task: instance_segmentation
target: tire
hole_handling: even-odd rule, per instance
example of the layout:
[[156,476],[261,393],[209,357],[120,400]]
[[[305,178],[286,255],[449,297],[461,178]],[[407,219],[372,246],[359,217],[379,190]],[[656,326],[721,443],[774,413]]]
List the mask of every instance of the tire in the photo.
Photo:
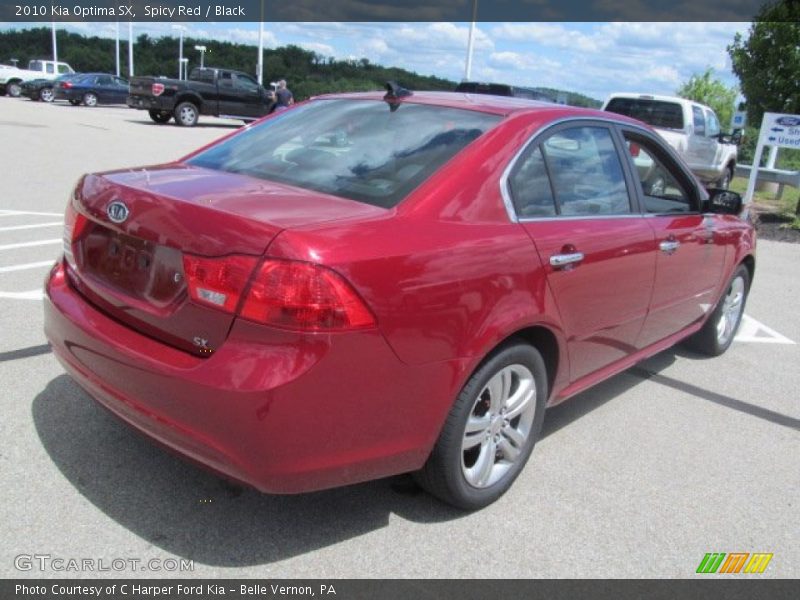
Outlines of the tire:
[[746,266],[740,264],[735,271],[718,303],[702,329],[686,340],[686,345],[696,351],[709,356],[718,356],[724,353],[729,347],[734,339],[740,323],[750,286],[750,275]]
[[19,82],[11,82],[6,84],[6,91],[8,96],[16,98],[21,95],[21,87]]
[[177,125],[187,127],[192,127],[198,122],[199,114],[197,106],[191,102],[182,102],[177,105],[174,111],[174,117]]
[[151,119],[155,122],[161,124],[166,123],[172,118],[172,114],[168,112],[161,111],[155,110],[149,110],[148,113]]
[[38,95],[40,100],[44,102],[50,103],[54,101],[55,95],[53,89],[48,87],[46,87],[41,89]]
[[69,102],[71,105],[76,106],[80,105],[80,100],[70,99]]
[[545,364],[539,352],[531,345],[515,342],[501,347],[480,366],[465,384],[452,408],[431,454],[423,468],[414,475],[420,486],[441,500],[463,510],[476,510],[491,504],[509,489],[529,458],[541,430],[548,391]]
[[90,107],[96,107],[98,103],[97,95],[91,92],[88,92],[84,94],[82,101],[85,106]]
[[733,170],[733,166],[728,165],[725,169],[724,173],[716,183],[717,188],[728,190],[734,175]]

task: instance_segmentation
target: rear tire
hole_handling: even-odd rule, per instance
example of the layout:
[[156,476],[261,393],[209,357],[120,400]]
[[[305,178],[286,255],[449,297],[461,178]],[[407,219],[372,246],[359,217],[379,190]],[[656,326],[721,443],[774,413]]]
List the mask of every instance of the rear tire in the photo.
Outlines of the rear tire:
[[723,295],[702,329],[686,340],[685,344],[690,348],[696,351],[709,356],[718,356],[724,353],[730,346],[740,325],[750,285],[750,275],[746,265],[739,265],[730,280]]
[[154,110],[149,110],[148,113],[151,119],[155,122],[161,124],[167,123],[173,116],[169,112]]
[[734,176],[733,166],[728,165],[723,174],[720,178],[716,183],[716,187],[725,190],[729,189],[730,184]]
[[541,430],[548,391],[545,364],[539,352],[528,344],[517,342],[502,346],[480,366],[465,384],[447,418],[438,440],[424,467],[413,475],[421,487],[444,502],[465,510],[476,510],[491,504],[508,490],[527,462]]
[[83,104],[89,107],[96,107],[98,103],[97,96],[91,92],[87,92],[83,97]]
[[8,96],[16,98],[21,95],[21,86],[19,82],[12,82],[6,84],[6,91]]
[[177,105],[174,111],[174,117],[177,125],[187,127],[192,127],[198,122],[199,114],[197,106],[191,102],[182,102]]
[[38,95],[40,100],[44,102],[50,103],[54,101],[55,96],[54,92],[52,88],[45,87],[41,89]]

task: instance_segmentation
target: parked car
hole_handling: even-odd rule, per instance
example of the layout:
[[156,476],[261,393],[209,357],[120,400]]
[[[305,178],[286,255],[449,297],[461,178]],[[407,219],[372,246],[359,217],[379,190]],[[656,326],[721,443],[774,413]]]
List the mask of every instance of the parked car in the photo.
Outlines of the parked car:
[[56,94],[55,89],[61,84],[65,84],[73,81],[81,75],[76,73],[62,75],[53,80],[45,79],[36,79],[25,82],[21,84],[21,95],[36,101],[40,100],[48,103],[54,101]]
[[99,104],[124,104],[129,90],[128,80],[110,74],[102,73],[85,73],[55,88],[56,98],[69,101],[73,105],[83,104],[89,107],[93,107]]
[[604,110],[632,117],[653,126],[687,163],[694,174],[704,182],[726,190],[734,176],[737,157],[736,139],[730,134],[721,132],[719,121],[714,111],[709,107],[684,98],[643,94],[613,94],[605,101]]
[[[523,468],[539,436],[546,409],[683,340],[710,356],[723,353],[734,339],[754,272],[755,235],[734,192],[704,189],[677,154],[648,126],[612,113],[489,96],[409,92],[392,86],[392,92],[331,95],[306,101],[169,164],[85,175],[76,186],[66,209],[64,258],[53,267],[46,284],[45,334],[65,370],[96,400],[139,431],[226,476],[270,493],[305,492],[411,471],[436,497],[466,510],[486,506],[506,491]],[[668,181],[659,196],[646,195],[628,147],[634,144],[656,164]]]
[[553,99],[547,94],[533,88],[515,86],[499,83],[494,83],[472,82],[467,81],[459,83],[454,91],[461,93],[478,94],[485,94],[516,97],[548,102],[553,102]]
[[246,121],[254,120],[271,113],[275,105],[275,95],[260,85],[250,75],[234,70],[210,68],[197,68],[192,70],[188,80],[181,80],[151,77],[134,77],[131,81],[130,95],[127,101],[129,107],[146,111],[154,122],[164,124],[174,118],[177,125],[190,127],[197,124],[200,114]]
[[61,62],[57,62],[46,60],[29,60],[28,69],[20,69],[14,66],[0,65],[0,95],[8,95],[14,97],[18,97],[21,92],[21,83],[34,79],[54,79],[61,75],[75,72],[68,63]]

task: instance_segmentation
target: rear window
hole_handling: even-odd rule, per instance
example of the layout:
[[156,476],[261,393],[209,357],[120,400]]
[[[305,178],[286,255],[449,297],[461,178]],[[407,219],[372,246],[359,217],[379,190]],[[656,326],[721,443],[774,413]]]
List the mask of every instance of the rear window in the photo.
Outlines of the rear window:
[[630,117],[644,122],[654,127],[674,129],[684,129],[682,106],[678,103],[638,98],[613,98],[606,106],[605,110]]
[[247,175],[331,194],[386,208],[393,207],[467,145],[499,121],[499,116],[466,110],[404,103],[391,110],[387,103],[378,100],[318,100],[300,106],[241,133],[199,154],[188,161],[191,165]]

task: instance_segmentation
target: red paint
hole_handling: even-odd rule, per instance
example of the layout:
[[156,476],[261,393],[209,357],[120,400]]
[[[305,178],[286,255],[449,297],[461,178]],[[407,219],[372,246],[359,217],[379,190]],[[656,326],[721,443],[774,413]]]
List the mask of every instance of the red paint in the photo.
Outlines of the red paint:
[[[508,216],[499,184],[505,168],[529,137],[551,122],[572,117],[632,122],[612,114],[494,97],[420,93],[403,100],[504,114],[501,123],[474,142],[391,210],[277,183],[177,163],[86,176],[78,187],[67,220],[81,224],[72,235],[73,268],[60,263],[46,283],[45,330],[55,354],[72,376],[100,402],[135,427],[202,464],[268,492],[300,492],[356,482],[417,469],[425,462],[455,397],[475,367],[503,340],[529,327],[547,328],[557,340],[559,359],[549,403],[554,404],[683,338],[703,325],[701,304],[714,305],[735,266],[754,252],[753,227],[734,216],[705,216],[556,219],[515,224]],[[578,250],[586,257],[570,270],[550,267],[550,255]],[[104,210],[114,199],[126,203],[132,217],[120,226],[109,221]],[[230,295],[218,307],[197,295],[202,286]],[[658,252],[658,243],[673,238],[683,243],[677,254],[667,257]],[[380,102],[378,93],[354,96]]]

